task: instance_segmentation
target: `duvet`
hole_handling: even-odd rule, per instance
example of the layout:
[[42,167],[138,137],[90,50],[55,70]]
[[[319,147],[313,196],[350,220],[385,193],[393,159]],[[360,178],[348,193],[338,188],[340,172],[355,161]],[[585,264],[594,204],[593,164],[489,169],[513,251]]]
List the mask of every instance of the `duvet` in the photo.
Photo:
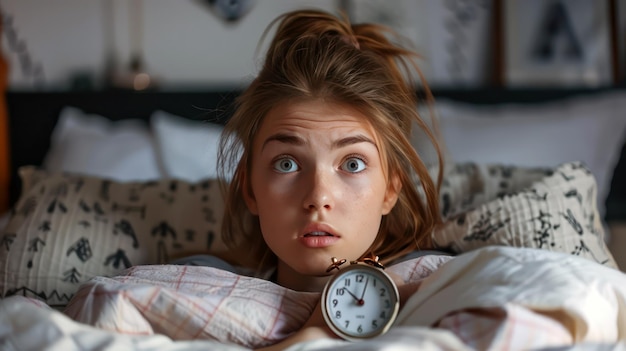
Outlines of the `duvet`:
[[[315,340],[294,345],[289,350],[399,350],[410,349],[433,350],[514,350],[584,348],[611,350],[626,350],[626,275],[617,270],[574,255],[535,249],[498,246],[487,246],[454,257],[431,255],[409,260],[388,268],[416,290],[402,308],[394,327],[385,335],[366,341],[354,343],[333,339]],[[206,267],[163,265],[136,266],[113,278],[99,277],[82,286],[63,313],[34,299],[15,296],[0,300],[0,349],[5,350],[214,350],[243,350],[272,344],[294,332],[305,322],[320,294],[291,291],[267,281]]]

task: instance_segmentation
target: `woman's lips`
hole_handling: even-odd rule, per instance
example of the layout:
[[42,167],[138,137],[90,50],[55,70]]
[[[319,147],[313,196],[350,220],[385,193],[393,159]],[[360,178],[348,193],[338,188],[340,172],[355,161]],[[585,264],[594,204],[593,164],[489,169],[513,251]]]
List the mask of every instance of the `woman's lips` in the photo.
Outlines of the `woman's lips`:
[[305,235],[300,237],[300,240],[303,245],[309,248],[321,248],[330,246],[340,239],[339,237],[328,234],[326,235]]
[[306,227],[303,233],[300,237],[300,241],[302,242],[304,246],[311,248],[321,248],[329,246],[333,244],[340,239],[339,235],[336,235],[334,231],[330,226],[320,223],[312,223]]

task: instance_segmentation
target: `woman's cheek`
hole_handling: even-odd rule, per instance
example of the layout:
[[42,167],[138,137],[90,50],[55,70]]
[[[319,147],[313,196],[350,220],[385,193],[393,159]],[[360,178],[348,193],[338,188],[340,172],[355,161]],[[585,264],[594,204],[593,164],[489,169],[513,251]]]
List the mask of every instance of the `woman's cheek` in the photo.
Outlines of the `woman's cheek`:
[[264,186],[265,186],[269,194],[269,195],[280,198],[285,198],[292,194],[297,187],[295,183],[296,183],[296,177],[292,175],[287,175],[274,172],[268,176]]
[[369,194],[372,193],[376,186],[376,182],[372,179],[371,174],[358,174],[356,175],[351,175],[345,179],[343,182],[347,192],[348,191],[359,197],[365,197]]

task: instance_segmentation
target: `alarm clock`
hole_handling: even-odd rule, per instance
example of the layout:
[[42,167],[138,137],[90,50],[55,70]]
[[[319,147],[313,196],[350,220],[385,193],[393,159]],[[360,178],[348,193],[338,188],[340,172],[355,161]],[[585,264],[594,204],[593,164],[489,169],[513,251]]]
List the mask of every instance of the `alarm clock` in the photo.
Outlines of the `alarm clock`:
[[[349,266],[341,270],[327,282],[321,296],[321,306],[324,319],[331,330],[337,335],[347,340],[353,341],[366,339],[383,334],[391,327],[397,316],[399,308],[399,295],[397,287],[391,277],[383,271],[384,267],[378,263],[376,256],[376,260],[366,259],[365,262],[352,261]],[[333,264],[329,267],[329,271],[337,267],[346,261],[339,262],[333,257]]]

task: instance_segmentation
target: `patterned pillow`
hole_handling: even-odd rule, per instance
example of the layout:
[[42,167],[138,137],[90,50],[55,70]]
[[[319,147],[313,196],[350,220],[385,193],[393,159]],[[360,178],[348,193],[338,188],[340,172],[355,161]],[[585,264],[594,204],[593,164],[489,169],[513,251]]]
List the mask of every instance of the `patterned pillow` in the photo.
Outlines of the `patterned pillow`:
[[438,246],[460,253],[491,245],[536,248],[567,253],[584,257],[617,269],[617,264],[608,249],[597,205],[597,190],[595,178],[583,163],[572,162],[563,164],[553,169],[541,168],[515,167],[495,164],[483,165],[472,163],[458,164],[445,175],[441,193],[442,212],[445,219],[444,225],[433,233],[433,239]]
[[111,276],[133,265],[166,263],[176,256],[200,252],[218,254],[227,250],[219,238],[223,204],[217,180],[209,180],[193,183],[173,179],[142,182],[117,182],[108,179],[70,174],[52,174],[26,166],[19,171],[24,185],[23,194],[14,209],[14,213],[1,236],[0,259],[0,291],[2,296],[19,295],[38,297],[50,305],[61,306],[66,304],[80,285],[95,276]]

